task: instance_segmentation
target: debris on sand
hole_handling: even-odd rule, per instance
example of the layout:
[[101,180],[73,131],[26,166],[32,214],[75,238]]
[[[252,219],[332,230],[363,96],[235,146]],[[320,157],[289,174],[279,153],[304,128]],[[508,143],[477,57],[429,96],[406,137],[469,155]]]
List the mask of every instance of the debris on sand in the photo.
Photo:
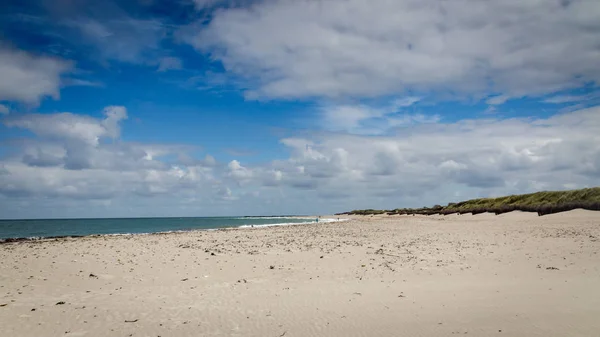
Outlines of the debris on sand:
[[136,319],[134,320],[126,320],[123,322],[128,323],[134,323],[138,321],[140,319]]
[[64,301],[60,301],[55,304],[56,305],[63,305],[66,303]]

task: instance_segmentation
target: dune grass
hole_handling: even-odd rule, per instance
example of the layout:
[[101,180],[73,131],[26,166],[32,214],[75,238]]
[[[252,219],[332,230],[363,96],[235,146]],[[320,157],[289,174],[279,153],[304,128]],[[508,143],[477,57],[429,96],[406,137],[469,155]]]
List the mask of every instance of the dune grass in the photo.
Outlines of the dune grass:
[[437,206],[412,209],[377,210],[373,209],[361,210],[357,210],[339,214],[368,215],[373,215],[386,213],[390,215],[399,214],[420,214],[427,215],[440,214],[469,213],[476,214],[488,212],[498,214],[514,211],[536,212],[540,215],[550,214],[579,208],[591,210],[600,210],[600,187],[582,189],[565,191],[545,191],[520,195],[513,195],[495,198],[486,198],[474,199],[455,203],[451,203],[445,206],[435,205]]

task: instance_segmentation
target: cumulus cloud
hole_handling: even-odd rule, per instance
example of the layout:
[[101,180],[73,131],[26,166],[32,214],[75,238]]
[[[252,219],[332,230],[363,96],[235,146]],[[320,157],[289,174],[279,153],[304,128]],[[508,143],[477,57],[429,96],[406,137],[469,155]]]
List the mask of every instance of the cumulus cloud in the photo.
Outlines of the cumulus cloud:
[[109,106],[104,109],[102,119],[69,113],[43,114],[22,114],[9,116],[2,121],[8,127],[26,129],[35,134],[38,138],[11,144],[15,147],[22,149],[22,162],[30,166],[45,167],[59,166],[69,170],[101,169],[108,170],[154,169],[169,167],[159,159],[170,154],[183,154],[191,147],[178,145],[142,144],[119,141],[121,130],[120,123],[127,118],[126,108],[119,106]]
[[16,115],[6,119],[4,122],[5,126],[27,129],[41,137],[53,139],[66,139],[78,141],[85,144],[94,146],[98,144],[101,137],[109,137],[116,138],[120,135],[119,122],[127,117],[126,108],[118,106],[111,106],[104,109],[105,118],[101,120],[88,116],[78,115],[70,113],[46,114],[32,114]]
[[1,45],[0,46],[0,101],[17,101],[35,105],[44,97],[51,97],[57,100],[60,96],[59,91],[61,84],[61,76],[72,70],[73,65],[69,62],[50,57],[42,56],[36,56],[26,52],[17,50]]
[[[119,126],[126,116],[125,108],[107,107],[104,119],[65,114],[7,116],[4,122],[33,132],[36,136],[13,146],[14,156],[6,156],[0,160],[0,197],[4,197],[0,209],[14,215],[25,202],[43,207],[76,203],[83,213],[105,208],[108,202],[119,215],[203,214],[314,213],[372,207],[389,208],[431,205],[470,198],[545,190],[576,188],[595,185],[600,177],[600,106],[544,118],[486,119],[423,123],[407,128],[399,128],[385,135],[367,135],[340,133],[321,133],[281,139],[281,143],[290,151],[288,156],[267,162],[248,164],[235,160],[220,164],[210,154],[199,160],[189,154],[198,150],[180,145],[143,144],[109,140],[121,133]],[[132,211],[123,205],[136,205]]]
[[462,192],[460,198],[517,193],[541,189],[560,189],[593,185],[600,174],[600,137],[596,134],[600,129],[600,108],[596,107],[544,119],[466,120],[448,124],[437,123],[420,125],[400,130],[392,136],[368,137],[356,135],[328,134],[311,140],[294,138],[282,141],[292,151],[289,160],[271,163],[283,173],[279,185],[295,188],[310,188],[333,198],[330,192],[350,190],[367,197],[362,207],[383,207],[377,197],[386,196],[395,198],[383,202],[386,207],[415,206],[412,195],[419,195],[418,204],[436,203],[457,199],[456,192]]
[[227,165],[228,171],[227,175],[231,178],[235,180],[238,184],[242,184],[249,181],[253,178],[254,174],[252,170],[243,166],[242,166],[240,162],[236,160],[233,160]]
[[485,1],[455,0],[442,2],[434,0],[364,1],[360,0],[300,1],[263,1],[245,8],[235,8],[216,12],[207,26],[199,25],[195,33],[188,33],[186,40],[200,51],[210,53],[213,58],[222,62],[227,71],[246,79],[247,97],[295,99],[310,97],[376,97],[409,91],[454,93],[484,98],[494,92],[503,95],[491,100],[499,102],[510,97],[538,95],[576,87],[592,82],[599,83],[600,73],[597,61],[600,56],[600,4],[593,0],[553,1]]
[[5,126],[30,130],[36,137],[13,140],[10,144],[13,154],[0,159],[0,196],[7,198],[9,207],[25,202],[39,202],[43,205],[48,205],[47,198],[63,201],[63,207],[73,199],[81,203],[87,199],[91,206],[105,207],[106,203],[93,203],[94,200],[110,201],[121,198],[152,198],[160,196],[169,196],[183,199],[203,195],[215,195],[210,188],[215,180],[212,166],[216,165],[214,158],[208,155],[203,161],[204,165],[193,163],[186,165],[170,162],[165,158],[181,156],[195,149],[191,146],[156,144],[145,144],[120,141],[121,124],[127,117],[126,108],[118,106],[110,106],[103,109],[104,118],[96,118],[68,113],[11,115],[3,120]]

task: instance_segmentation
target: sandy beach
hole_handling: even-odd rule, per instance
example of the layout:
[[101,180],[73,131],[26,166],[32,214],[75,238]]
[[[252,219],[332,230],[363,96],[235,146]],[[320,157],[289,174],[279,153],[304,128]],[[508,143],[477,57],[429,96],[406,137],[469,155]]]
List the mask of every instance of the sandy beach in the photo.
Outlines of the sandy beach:
[[600,336],[600,212],[575,210],[542,217],[529,213],[514,212],[501,215],[395,216],[354,217],[346,222],[277,227],[129,236],[111,236],[0,244],[0,324],[3,336],[269,336],[277,337],[318,336]]

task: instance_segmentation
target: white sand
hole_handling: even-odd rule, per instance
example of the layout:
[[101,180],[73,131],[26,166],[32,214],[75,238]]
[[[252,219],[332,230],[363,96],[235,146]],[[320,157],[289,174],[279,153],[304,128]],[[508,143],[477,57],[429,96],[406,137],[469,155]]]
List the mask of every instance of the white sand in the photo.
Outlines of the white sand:
[[502,215],[400,216],[357,217],[350,222],[268,228],[137,236],[88,238],[0,245],[0,336],[9,336],[389,336],[600,336],[600,212],[575,211],[541,217],[534,214],[516,212]]

